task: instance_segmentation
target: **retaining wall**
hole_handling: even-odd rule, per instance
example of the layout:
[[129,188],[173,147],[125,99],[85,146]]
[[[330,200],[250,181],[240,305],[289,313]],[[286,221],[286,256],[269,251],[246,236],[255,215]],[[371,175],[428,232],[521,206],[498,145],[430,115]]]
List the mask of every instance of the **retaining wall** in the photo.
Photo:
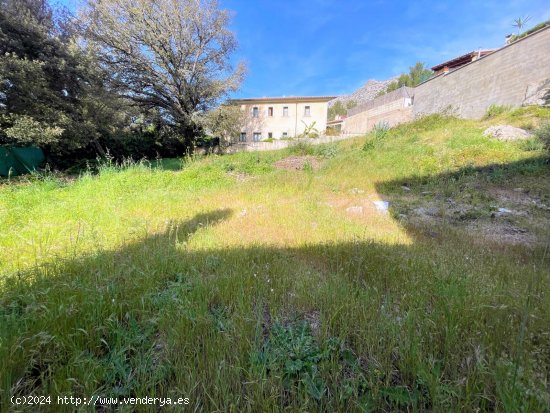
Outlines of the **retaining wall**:
[[550,27],[547,27],[464,66],[448,73],[437,76],[417,86],[414,91],[414,100],[413,111],[415,117],[426,114],[449,111],[460,117],[467,118],[481,118],[491,104],[500,105],[509,105],[515,107],[534,102],[533,97],[550,82]]

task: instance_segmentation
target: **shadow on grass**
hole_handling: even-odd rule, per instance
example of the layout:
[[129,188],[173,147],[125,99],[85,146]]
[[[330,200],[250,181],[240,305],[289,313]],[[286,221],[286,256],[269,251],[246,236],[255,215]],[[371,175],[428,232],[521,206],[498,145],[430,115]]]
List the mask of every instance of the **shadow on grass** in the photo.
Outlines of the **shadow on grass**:
[[184,167],[184,162],[183,158],[162,158],[160,159],[151,161],[152,168],[157,169],[169,171],[181,171]]
[[[166,230],[115,250],[57,262],[4,280],[0,300],[0,343],[2,408],[7,411],[11,395],[144,397],[188,397],[194,410],[219,411],[273,411],[282,410],[344,411],[368,409],[378,411],[476,411],[507,410],[544,411],[548,399],[539,377],[549,374],[550,354],[547,338],[550,311],[547,294],[550,289],[548,271],[543,269],[544,253],[533,253],[527,266],[504,253],[473,250],[467,241],[423,238],[409,228],[416,242],[410,246],[358,241],[295,247],[257,246],[196,250],[187,246],[192,237],[229,218],[232,211],[225,209],[202,214],[188,221],[170,223]],[[405,184],[413,188],[428,184],[435,187],[463,176],[490,177],[500,170],[536,172],[547,167],[541,159],[512,165],[465,170],[435,178],[409,178],[379,185],[379,191],[386,194]],[[74,406],[51,405],[51,411],[74,410]],[[108,403],[100,402],[98,409],[109,409]]]
[[456,171],[441,174],[425,176],[412,176],[394,180],[378,183],[376,187],[379,193],[385,193],[397,191],[403,186],[411,188],[422,188],[428,186],[431,188],[439,189],[439,192],[443,192],[447,184],[454,182],[458,183],[465,178],[475,179],[482,182],[486,182],[501,183],[512,177],[520,175],[535,175],[550,174],[550,158],[546,156],[533,158],[502,164],[492,164],[479,167],[469,166],[461,168]]
[[[443,226],[462,230],[466,229],[471,230],[470,237],[473,244],[484,243],[527,246],[534,248],[546,248],[550,241],[548,233],[542,230],[550,216],[547,212],[550,199],[548,195],[550,188],[547,183],[550,178],[550,159],[544,156],[503,164],[493,164],[480,167],[464,167],[455,171],[431,176],[411,176],[376,184],[377,192],[390,203],[390,213],[404,225],[413,237],[421,233],[431,232],[430,227]],[[421,226],[425,231],[418,231]],[[535,180],[535,186],[531,187]]]

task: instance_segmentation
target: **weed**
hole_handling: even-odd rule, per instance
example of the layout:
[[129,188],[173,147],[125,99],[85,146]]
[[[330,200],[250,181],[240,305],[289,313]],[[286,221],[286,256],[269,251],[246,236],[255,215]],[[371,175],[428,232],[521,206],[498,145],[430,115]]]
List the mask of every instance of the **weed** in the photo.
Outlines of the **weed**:
[[487,109],[483,119],[491,119],[503,114],[511,111],[512,107],[507,105],[501,105],[491,104]]
[[520,147],[525,151],[543,151],[545,150],[545,146],[543,142],[540,138],[536,137],[535,138],[531,138],[520,142]]
[[331,143],[327,144],[319,145],[315,148],[314,153],[314,155],[317,156],[327,159],[331,159],[336,157],[338,153],[338,146],[334,143]]
[[299,155],[303,156],[308,155],[314,155],[315,151],[313,145],[305,141],[300,140],[292,144],[289,148],[290,153]]
[[535,135],[540,141],[547,150],[550,150],[550,120],[546,120],[541,123],[541,124],[535,131]]
[[[507,144],[482,137],[486,122],[434,115],[386,130],[375,151],[361,152],[364,137],[321,146],[301,144],[279,151],[188,157],[173,160],[96,162],[78,176],[50,175],[19,177],[0,186],[0,411],[12,410],[11,395],[101,395],[189,397],[195,411],[525,411],[539,413],[548,411],[547,377],[550,354],[548,339],[550,282],[547,231],[550,173],[547,154],[531,143]],[[331,158],[314,171],[279,170],[273,164],[293,154]],[[501,115],[503,122],[539,124],[550,115],[549,108],[523,108]],[[372,208],[372,200],[389,201],[388,215]],[[63,410],[62,406],[40,407],[44,412]],[[160,407],[137,406],[137,411],[156,411]],[[514,211],[499,215],[498,207]],[[360,214],[345,210],[355,205]]]
[[388,133],[389,129],[389,124],[386,122],[379,122],[374,126],[372,130],[367,136],[366,141],[363,146],[363,151],[368,151],[373,149],[380,145]]
[[296,387],[301,390],[305,390],[313,399],[319,400],[326,395],[326,384],[321,375],[321,364],[331,358],[336,356],[340,346],[337,339],[326,339],[320,346],[313,336],[308,323],[304,321],[298,321],[285,326],[279,322],[275,322],[270,332],[269,337],[260,350],[253,353],[250,361],[255,369],[259,369],[267,374],[280,375],[285,389]]

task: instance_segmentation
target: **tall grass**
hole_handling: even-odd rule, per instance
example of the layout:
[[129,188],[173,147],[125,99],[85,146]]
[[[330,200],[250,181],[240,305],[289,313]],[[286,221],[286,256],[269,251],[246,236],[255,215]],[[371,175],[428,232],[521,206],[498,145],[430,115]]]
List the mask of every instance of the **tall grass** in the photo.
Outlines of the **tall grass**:
[[[465,411],[546,412],[548,408],[550,289],[548,235],[540,225],[548,219],[548,210],[529,205],[529,219],[511,217],[538,237],[536,244],[516,245],[475,237],[449,220],[419,223],[399,220],[398,214],[424,202],[467,202],[489,217],[497,200],[490,195],[490,189],[509,190],[520,186],[545,200],[550,174],[544,149],[494,141],[482,136],[483,124],[444,117],[430,117],[386,131],[373,150],[363,151],[365,137],[328,146],[170,161],[101,165],[96,173],[84,173],[74,181],[56,176],[0,186],[0,402],[3,410],[37,411],[37,406],[12,406],[10,396],[41,395],[190,398],[189,411]],[[323,162],[320,170],[288,171],[274,169],[273,162],[291,154],[315,155]],[[367,209],[370,202],[381,197],[390,201],[390,214]],[[75,406],[39,406],[42,411],[75,411]],[[127,411],[158,411],[158,406],[139,405]],[[348,205],[364,207],[361,216],[345,212]]]

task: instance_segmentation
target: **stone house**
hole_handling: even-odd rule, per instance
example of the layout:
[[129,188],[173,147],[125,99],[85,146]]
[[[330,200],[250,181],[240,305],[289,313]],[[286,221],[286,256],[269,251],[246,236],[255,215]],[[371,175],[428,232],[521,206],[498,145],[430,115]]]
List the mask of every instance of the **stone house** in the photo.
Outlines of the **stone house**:
[[277,139],[297,137],[304,133],[305,129],[314,129],[322,134],[326,131],[327,121],[328,102],[335,98],[332,96],[295,96],[291,97],[273,97],[238,99],[232,100],[233,104],[239,105],[244,113],[244,120],[238,142],[257,142],[268,139]]

